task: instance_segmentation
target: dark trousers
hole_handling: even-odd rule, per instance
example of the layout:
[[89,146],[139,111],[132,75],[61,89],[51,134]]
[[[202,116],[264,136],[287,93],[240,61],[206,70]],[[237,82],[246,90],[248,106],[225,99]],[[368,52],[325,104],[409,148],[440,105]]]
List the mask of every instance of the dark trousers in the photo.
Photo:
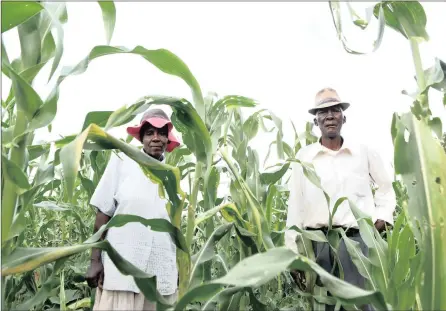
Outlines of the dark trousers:
[[[338,252],[339,257],[344,273],[344,281],[364,289],[365,287],[365,279],[359,272],[352,260],[347,250],[344,240],[341,239]],[[331,272],[335,263],[334,255],[328,243],[324,242],[313,242],[313,247],[316,259],[316,263],[323,267],[327,272]],[[368,255],[368,249],[361,237],[359,231],[350,229],[349,228],[348,237],[353,240],[360,243],[360,247],[363,253],[367,257]],[[326,305],[325,311],[330,311],[335,309],[335,305]],[[361,310],[373,310],[370,305],[361,306]],[[339,271],[336,266],[334,273],[335,276],[339,277]],[[323,286],[318,278],[317,282],[318,286]],[[341,310],[345,310],[343,307]]]

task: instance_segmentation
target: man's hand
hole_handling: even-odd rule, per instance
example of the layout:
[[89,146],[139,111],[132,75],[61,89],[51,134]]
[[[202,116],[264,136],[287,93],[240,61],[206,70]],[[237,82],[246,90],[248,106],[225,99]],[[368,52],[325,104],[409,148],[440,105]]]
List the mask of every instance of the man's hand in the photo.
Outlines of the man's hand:
[[306,284],[305,272],[303,271],[295,270],[291,270],[290,273],[293,279],[300,289],[301,290],[305,290]]
[[92,260],[86,274],[86,280],[88,284],[91,288],[95,288],[98,287],[102,289],[104,276],[104,268],[102,262],[99,260]]
[[384,231],[386,227],[386,221],[379,219],[375,222],[375,227],[380,233]]

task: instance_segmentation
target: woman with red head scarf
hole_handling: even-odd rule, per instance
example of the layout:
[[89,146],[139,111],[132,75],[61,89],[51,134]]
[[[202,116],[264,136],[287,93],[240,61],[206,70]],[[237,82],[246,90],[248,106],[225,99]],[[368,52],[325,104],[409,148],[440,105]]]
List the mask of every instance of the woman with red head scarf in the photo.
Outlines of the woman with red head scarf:
[[[170,220],[165,207],[167,201],[158,196],[158,185],[150,181],[144,174],[138,164],[121,152],[118,156],[113,154],[91,199],[90,203],[98,209],[94,229],[94,233],[115,215],[120,214],[131,214],[146,218],[162,218]],[[123,257],[141,270],[157,276],[157,290],[172,304],[176,301],[177,295],[178,273],[176,262],[176,247],[169,234],[164,232],[155,232],[140,223],[129,223],[121,227],[110,228],[104,236],[119,253]],[[145,299],[131,276],[126,276],[120,273],[106,253],[96,249],[92,249],[91,262],[86,277],[89,287],[97,288],[95,303],[92,310],[156,310],[155,303]],[[181,144],[172,132],[173,126],[169,118],[162,109],[151,109],[144,114],[139,125],[134,127],[128,127],[127,132],[143,144],[142,152],[164,163],[164,151],[170,152]]]

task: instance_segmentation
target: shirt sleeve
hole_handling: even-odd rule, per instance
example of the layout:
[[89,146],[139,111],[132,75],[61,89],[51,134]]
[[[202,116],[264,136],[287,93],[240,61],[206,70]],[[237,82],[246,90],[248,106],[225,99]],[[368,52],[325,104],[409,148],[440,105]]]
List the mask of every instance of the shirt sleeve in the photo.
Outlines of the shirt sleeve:
[[394,224],[393,213],[396,207],[396,196],[393,187],[393,179],[389,172],[390,166],[389,169],[380,156],[375,150],[369,149],[368,150],[369,171],[371,177],[377,186],[378,188],[375,192],[374,200],[376,209],[375,213],[376,219],[381,219],[392,225]]
[[90,201],[90,204],[96,207],[100,211],[105,214],[111,217],[113,216],[116,209],[115,198],[118,189],[120,174],[120,168],[121,160],[116,154],[112,152],[109,162],[94,192]]
[[[302,169],[299,163],[292,163],[292,170],[291,177],[289,183],[289,195],[287,215],[286,226],[288,228],[294,225],[298,227],[303,229],[303,199],[301,183],[302,181]],[[285,246],[290,249],[297,253],[298,251],[297,246],[295,240],[298,233],[293,230],[287,230],[285,233]]]

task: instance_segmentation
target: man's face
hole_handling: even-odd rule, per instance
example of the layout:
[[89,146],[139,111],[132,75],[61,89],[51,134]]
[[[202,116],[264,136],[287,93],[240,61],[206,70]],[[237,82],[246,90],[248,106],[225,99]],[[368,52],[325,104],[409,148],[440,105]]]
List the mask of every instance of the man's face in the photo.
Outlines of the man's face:
[[159,159],[165,151],[168,141],[168,129],[167,125],[160,129],[156,128],[151,125],[149,125],[145,130],[143,134],[142,139],[143,147],[146,153],[147,153],[155,158]]
[[323,137],[331,139],[335,138],[340,136],[341,129],[344,122],[344,118],[342,109],[340,105],[324,108],[317,111],[315,120],[317,125],[320,129]]

